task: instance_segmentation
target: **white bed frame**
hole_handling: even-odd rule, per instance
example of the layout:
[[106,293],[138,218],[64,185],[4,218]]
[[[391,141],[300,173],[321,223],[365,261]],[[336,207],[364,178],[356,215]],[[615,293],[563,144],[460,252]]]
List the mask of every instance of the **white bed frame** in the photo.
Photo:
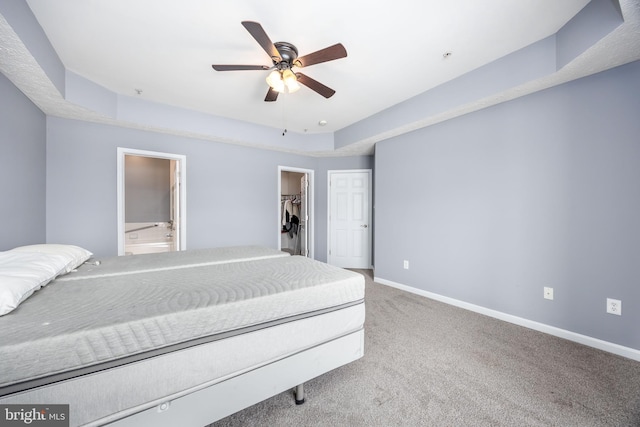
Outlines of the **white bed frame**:
[[[202,427],[287,390],[296,388],[299,393],[302,389],[300,385],[320,375],[361,358],[364,353],[364,330],[360,330],[284,358],[258,368],[218,382],[186,395],[170,398],[155,402],[155,406],[137,413],[128,414],[120,413],[118,417],[126,417],[115,420],[102,419],[88,425],[107,425],[121,427],[137,427],[143,425],[152,425],[156,427],[190,426]],[[296,396],[297,401],[303,396]]]

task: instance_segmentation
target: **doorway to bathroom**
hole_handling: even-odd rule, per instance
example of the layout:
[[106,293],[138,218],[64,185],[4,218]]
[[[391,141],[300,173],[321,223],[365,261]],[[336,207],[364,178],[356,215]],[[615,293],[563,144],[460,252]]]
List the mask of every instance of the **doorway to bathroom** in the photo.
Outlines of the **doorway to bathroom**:
[[118,255],[125,255],[186,250],[186,206],[185,181],[186,157],[182,155],[122,148],[118,148]]

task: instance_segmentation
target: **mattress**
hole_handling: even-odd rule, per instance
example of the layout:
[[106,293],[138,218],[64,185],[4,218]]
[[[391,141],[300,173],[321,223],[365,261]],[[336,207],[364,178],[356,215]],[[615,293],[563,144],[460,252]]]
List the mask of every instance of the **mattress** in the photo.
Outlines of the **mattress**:
[[[192,262],[188,269],[182,264],[160,266],[150,261],[142,267],[132,267],[127,274],[112,272],[89,275],[81,280],[56,280],[33,296],[12,313],[0,319],[0,395],[62,379],[55,375],[96,372],[119,361],[128,362],[130,357],[143,356],[164,349],[170,351],[185,343],[201,344],[203,340],[215,340],[218,335],[274,323],[296,320],[296,316],[311,315],[360,303],[364,297],[364,280],[361,275],[306,258],[295,256],[279,256],[235,262]],[[153,263],[156,267],[146,268]]]
[[[100,425],[144,410],[217,384],[322,344],[354,334],[361,334],[365,315],[364,303],[293,321],[164,354],[158,356],[58,382],[0,398],[0,404],[70,404],[70,425]],[[358,357],[362,355],[361,347]]]
[[160,271],[179,268],[187,268],[200,265],[212,265],[226,263],[282,257],[289,256],[288,253],[270,248],[259,246],[236,246],[232,247],[212,248],[183,251],[148,254],[142,254],[134,256],[123,256],[109,257],[91,261],[82,265],[76,270],[65,276],[58,279],[59,281],[76,280],[91,277],[121,275],[136,272]]

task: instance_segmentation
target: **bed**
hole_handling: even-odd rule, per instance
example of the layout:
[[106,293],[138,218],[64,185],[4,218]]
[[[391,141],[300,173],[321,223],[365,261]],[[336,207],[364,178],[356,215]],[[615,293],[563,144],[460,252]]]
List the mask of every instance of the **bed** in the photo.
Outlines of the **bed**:
[[251,246],[116,257],[98,260],[90,259],[79,267],[59,276],[0,319],[0,404],[70,404],[70,425],[106,425],[203,426],[283,391],[295,388],[298,402],[303,400],[302,383],[363,356],[364,280],[361,275],[309,259],[266,248]]

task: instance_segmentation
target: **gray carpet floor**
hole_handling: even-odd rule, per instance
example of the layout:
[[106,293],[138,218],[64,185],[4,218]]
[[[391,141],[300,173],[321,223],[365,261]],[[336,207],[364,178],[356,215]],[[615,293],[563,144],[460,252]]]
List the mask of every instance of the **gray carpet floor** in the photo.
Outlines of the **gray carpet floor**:
[[283,393],[214,423],[214,427],[249,426],[560,426],[640,426],[640,363],[575,343],[372,282],[371,270],[357,270],[366,276],[365,354],[363,358],[305,383],[306,403],[297,407],[294,403],[292,391]]

